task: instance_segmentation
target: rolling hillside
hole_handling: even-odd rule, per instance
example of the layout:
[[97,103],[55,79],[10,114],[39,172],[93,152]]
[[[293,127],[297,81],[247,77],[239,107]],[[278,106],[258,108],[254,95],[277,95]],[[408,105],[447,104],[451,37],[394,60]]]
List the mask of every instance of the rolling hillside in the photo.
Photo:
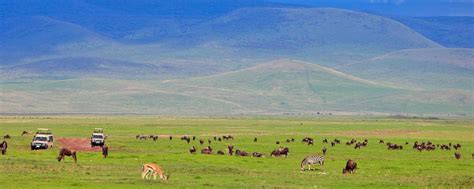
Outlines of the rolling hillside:
[[418,49],[398,51],[364,61],[339,67],[337,69],[356,76],[368,79],[405,87],[409,88],[424,89],[433,89],[437,90],[446,89],[452,89],[467,90],[471,92],[474,90],[474,49],[450,49],[442,48],[440,49]]

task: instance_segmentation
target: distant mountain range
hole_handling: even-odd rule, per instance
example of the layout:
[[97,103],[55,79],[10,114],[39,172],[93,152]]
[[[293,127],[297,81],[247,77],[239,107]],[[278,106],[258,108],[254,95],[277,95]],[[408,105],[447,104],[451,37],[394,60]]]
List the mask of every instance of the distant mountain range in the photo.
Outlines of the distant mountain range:
[[27,1],[0,3],[3,12],[0,16],[0,113],[126,113],[149,114],[314,114],[318,112],[328,112],[350,114],[366,113],[452,115],[474,115],[474,58],[473,17],[411,17],[391,16],[331,8],[316,8],[263,2],[235,1],[223,1],[216,7],[209,6],[217,2],[198,2],[190,8],[181,2],[145,1],[140,4],[130,1],[115,4],[104,1]]

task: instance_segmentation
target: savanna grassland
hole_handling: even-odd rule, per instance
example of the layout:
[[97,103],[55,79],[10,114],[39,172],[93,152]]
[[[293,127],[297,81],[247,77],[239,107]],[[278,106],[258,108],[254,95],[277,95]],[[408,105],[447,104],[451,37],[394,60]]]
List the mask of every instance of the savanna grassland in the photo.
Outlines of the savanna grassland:
[[[21,117],[5,116],[0,118],[0,135],[10,134],[12,138],[7,140],[9,146],[7,155],[0,156],[0,188],[83,188],[87,187],[108,188],[153,188],[157,187],[192,188],[348,188],[356,187],[373,188],[390,188],[461,187],[470,188],[474,187],[474,161],[471,156],[474,151],[474,121],[470,120],[369,118],[355,117],[326,117],[314,118],[282,117],[163,117],[141,116],[59,116]],[[38,128],[51,128],[57,138],[88,138],[93,129],[101,126],[108,135],[109,157],[104,160],[99,152],[78,152],[78,165],[74,164],[68,156],[65,162],[58,162],[56,158],[60,144],[56,142],[56,148],[40,151],[31,151],[29,145],[32,135],[20,137],[22,130],[34,131]],[[419,152],[411,148],[414,141],[431,141],[436,144],[461,143],[461,160],[454,159],[455,150],[447,151],[436,150]],[[168,181],[145,181],[140,178],[141,164],[154,162],[160,165],[171,176]],[[323,146],[328,147],[324,170],[300,171],[300,162],[306,155],[320,153]],[[214,155],[189,154],[188,149],[194,145],[199,150],[208,145],[200,145],[197,139],[189,144],[176,138],[183,135],[195,136],[199,139],[211,139]],[[233,144],[236,148],[249,152],[260,152],[266,154],[264,158],[224,156],[214,154],[218,150],[224,150],[228,144]],[[349,158],[358,162],[357,174],[343,175],[342,169]],[[270,152],[280,146],[288,147],[291,152],[287,158],[279,158],[269,157]],[[352,138],[359,140],[369,139],[368,147],[356,150],[344,143]],[[379,139],[404,145],[404,150],[387,150],[386,146],[378,143]],[[141,141],[134,139],[137,134],[156,134],[163,135],[155,142],[151,140]],[[214,141],[211,137],[231,134],[236,138],[231,141]],[[301,139],[306,136],[315,138],[314,147],[301,143]],[[324,137],[331,141],[335,138],[341,139],[341,144],[334,146],[322,143]],[[286,143],[286,139],[296,138],[295,142]],[[171,141],[166,137],[168,134],[176,137]],[[253,142],[254,137],[258,137],[258,142]],[[280,141],[280,145],[274,143]]]

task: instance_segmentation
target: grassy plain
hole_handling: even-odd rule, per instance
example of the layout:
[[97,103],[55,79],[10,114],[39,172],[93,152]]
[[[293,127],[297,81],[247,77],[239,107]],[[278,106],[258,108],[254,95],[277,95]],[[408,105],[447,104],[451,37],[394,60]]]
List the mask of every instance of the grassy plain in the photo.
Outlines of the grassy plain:
[[[153,188],[157,187],[188,188],[349,188],[355,187],[366,188],[390,188],[461,187],[470,188],[474,187],[474,161],[471,156],[474,151],[474,120],[442,120],[378,118],[346,117],[324,117],[314,118],[282,117],[163,117],[141,116],[54,116],[32,117],[5,116],[0,118],[0,135],[10,134],[8,155],[0,156],[0,188],[86,188]],[[68,157],[65,162],[57,162],[58,147],[42,151],[31,151],[28,146],[32,136],[19,137],[22,130],[34,131],[38,128],[51,128],[57,138],[88,138],[95,127],[103,127],[109,136],[107,143],[110,148],[110,157],[104,160],[98,152],[79,152],[77,166]],[[189,144],[175,137],[172,141],[163,137],[154,142],[150,140],[140,142],[134,138],[136,134],[185,135],[196,135],[200,140],[230,134],[235,136],[235,141],[213,141],[212,146],[216,151],[232,144],[242,150],[249,152],[257,151],[265,154],[266,158],[239,157],[214,155],[189,154],[188,150],[193,144],[199,151],[202,147],[197,140]],[[439,143],[460,143],[462,157],[459,161],[454,158],[454,151],[441,151],[419,152],[410,148],[415,140]],[[155,161],[171,174],[168,181],[145,181],[140,178],[141,164]],[[322,145],[328,148],[324,170],[308,171],[300,172],[299,165],[301,160],[307,155],[321,152]],[[341,144],[331,147],[320,142],[325,138],[331,139],[338,138],[344,143],[352,138],[360,140],[366,138],[370,141],[368,147],[355,151],[352,146]],[[268,157],[271,151],[281,145],[290,148],[289,158],[278,158]],[[354,159],[358,164],[357,173],[352,175],[342,175],[342,169],[348,159]],[[410,142],[402,151],[388,151],[384,145],[378,143],[378,139],[399,144]],[[299,142],[306,136],[315,137],[315,145],[310,147]],[[296,142],[290,143],[284,142],[289,138],[295,138]],[[253,137],[258,137],[258,143],[253,142]],[[281,141],[280,145],[276,145],[274,141]]]

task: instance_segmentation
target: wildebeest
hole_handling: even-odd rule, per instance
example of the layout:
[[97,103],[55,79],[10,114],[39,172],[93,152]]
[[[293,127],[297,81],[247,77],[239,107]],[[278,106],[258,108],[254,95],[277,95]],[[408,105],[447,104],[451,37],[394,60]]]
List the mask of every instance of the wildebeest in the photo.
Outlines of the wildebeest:
[[[158,140],[158,136],[153,136],[152,140],[153,138],[153,141],[157,141]],[[188,141],[188,143],[189,143],[189,142]]]
[[233,145],[228,145],[228,151],[229,155],[231,155],[232,156],[234,152],[233,149],[234,148]]
[[289,139],[286,140],[287,144],[288,143],[292,141]]
[[7,151],[8,145],[6,141],[2,141],[4,142],[0,143],[0,148],[2,155],[5,155]]
[[284,157],[287,157],[289,152],[289,150],[286,146],[285,148],[281,147],[277,149],[273,151],[272,151],[270,156],[278,157],[284,155],[286,156]]
[[169,178],[169,174],[167,177],[162,170],[162,168],[155,164],[151,163],[147,163],[142,166],[142,175],[141,173],[142,179],[149,179],[152,174],[155,180],[158,174],[162,180],[166,180]]
[[169,140],[172,140],[174,138],[171,136],[169,136]]
[[196,138],[196,136],[193,136],[192,138],[193,142]]
[[325,139],[321,142],[326,143],[328,143],[328,141],[329,140]]
[[323,155],[325,155],[327,150],[327,148],[325,147],[322,148]]
[[217,140],[217,137],[215,136],[212,138],[215,140]]
[[57,158],[59,162],[60,162],[60,161],[65,159],[65,156],[71,156],[74,160],[75,163],[77,163],[77,158],[76,151],[66,148],[61,148],[59,152],[59,154]]
[[199,139],[199,142],[202,146],[204,142],[205,141],[201,139],[200,141]]
[[218,139],[219,142],[223,140],[222,139],[220,136]]
[[253,142],[257,142],[258,139],[255,137],[253,141]]
[[254,157],[263,157],[263,154],[257,152],[253,152],[252,155]]
[[301,170],[304,171],[304,166],[307,165],[309,166],[308,170],[311,170],[311,165],[314,164],[320,164],[321,169],[323,169],[324,163],[324,156],[318,155],[312,155],[305,157],[302,161],[300,165],[301,166]]
[[457,149],[462,147],[461,146],[460,144],[456,144],[452,146],[456,149],[454,150],[459,150]]
[[278,141],[275,142],[277,145],[281,143]]
[[208,140],[208,144],[210,145],[211,144],[211,140],[209,138]]
[[351,160],[351,159],[347,161],[346,166],[343,170],[343,174],[345,174],[350,173],[350,174],[354,173],[357,167],[357,163],[353,160]]
[[8,134],[7,133],[4,137],[4,141],[6,139],[11,139],[11,136]]
[[27,135],[32,133],[28,131],[27,131],[22,131],[21,136]]
[[459,152],[455,152],[455,154],[454,154],[456,159],[460,159],[461,158],[461,154]]
[[385,142],[383,140],[379,140],[379,144],[383,144]]
[[225,136],[224,134],[223,139],[226,140],[232,140],[235,138],[233,136],[229,135]]
[[334,147],[336,143],[335,142],[331,142],[331,146]]
[[195,146],[192,146],[191,150],[190,148],[189,151],[192,155],[193,154],[197,151],[196,150]]
[[108,146],[104,145],[100,147],[102,148],[102,154],[104,158],[107,158],[108,154]]
[[147,140],[148,137],[143,135],[140,135],[139,138],[139,140]]
[[238,148],[235,152],[235,156],[249,156],[249,154],[247,152],[239,150]]
[[217,154],[221,155],[225,155],[225,154],[222,150],[218,150]]
[[305,143],[306,141],[306,143],[313,140],[313,139],[309,137],[306,137],[302,139],[302,143]]
[[209,145],[208,147],[201,150],[201,154],[212,154],[212,149]]

